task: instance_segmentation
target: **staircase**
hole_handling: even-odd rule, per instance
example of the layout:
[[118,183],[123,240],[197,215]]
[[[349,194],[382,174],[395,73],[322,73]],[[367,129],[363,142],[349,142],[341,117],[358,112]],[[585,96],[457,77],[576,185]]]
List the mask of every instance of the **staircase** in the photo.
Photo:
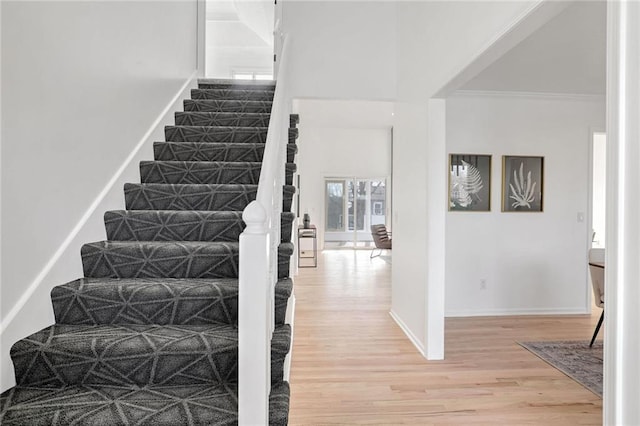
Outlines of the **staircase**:
[[[140,163],[141,183],[125,184],[126,210],[110,211],[104,215],[107,240],[85,244],[81,251],[84,277],[54,288],[51,294],[56,323],[16,343],[11,349],[17,385],[0,395],[0,425],[232,425],[238,423],[238,289],[239,235],[243,231],[242,210],[255,199],[275,86],[273,82],[239,82],[222,80],[202,80],[184,103],[184,112],[175,113],[175,125],[165,127],[165,141],[154,143],[154,160]],[[291,116],[284,191],[278,264],[278,281],[275,288],[275,326],[271,346],[271,384],[269,419],[272,425],[287,425],[290,387],[283,378],[285,357],[290,351],[291,329],[284,319],[293,284],[289,276],[289,261],[294,249],[291,240],[294,160],[297,116]]]

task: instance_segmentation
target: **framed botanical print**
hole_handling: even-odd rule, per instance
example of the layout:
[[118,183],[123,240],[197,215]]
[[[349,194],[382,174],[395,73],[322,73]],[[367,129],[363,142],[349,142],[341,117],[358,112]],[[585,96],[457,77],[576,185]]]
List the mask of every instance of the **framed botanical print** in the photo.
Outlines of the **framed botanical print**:
[[502,179],[502,212],[543,212],[543,188],[544,158],[539,156],[503,156]]
[[449,159],[449,211],[462,211],[485,212],[490,211],[491,155],[465,154],[450,154]]

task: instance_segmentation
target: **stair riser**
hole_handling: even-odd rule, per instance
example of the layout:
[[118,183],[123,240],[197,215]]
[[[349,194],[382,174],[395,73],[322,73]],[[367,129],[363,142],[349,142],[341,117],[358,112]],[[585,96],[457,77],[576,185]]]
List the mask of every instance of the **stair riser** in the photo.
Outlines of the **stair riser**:
[[[258,184],[261,170],[261,163],[222,163],[190,162],[186,163],[166,162],[149,162],[145,161],[140,163],[141,183],[187,184]],[[285,184],[293,185],[293,174],[295,170],[295,164],[286,165]]]
[[[80,325],[124,325],[128,324],[143,325],[193,325],[236,324],[238,313],[238,289],[237,280],[181,280],[137,279],[137,281],[81,279],[54,288],[51,295],[57,324]],[[275,293],[275,320],[278,325],[284,324],[288,299],[291,293],[291,280],[277,282]]]
[[199,80],[198,87],[200,89],[212,89],[235,90],[256,90],[263,91],[261,90],[274,91],[275,89],[275,83],[271,82],[253,81],[244,81],[240,80],[231,82],[224,80],[212,79]]
[[177,112],[175,115],[175,124],[189,126],[225,126],[248,127],[269,127],[270,114],[248,113],[217,113],[195,112]]
[[284,243],[279,246],[278,255],[278,278],[281,279],[286,278],[290,276],[290,264],[291,258],[294,252],[294,245],[291,243]]
[[[18,386],[106,385],[200,385],[237,382],[237,330],[230,327],[226,329],[202,327],[200,332],[180,333],[180,329],[152,326],[131,326],[85,327],[56,325],[28,337],[16,343],[11,350]],[[282,377],[278,370],[284,361],[282,342],[277,342],[278,350],[272,352],[272,365],[276,367],[274,382]]]
[[224,100],[242,100],[265,101],[272,101],[274,96],[274,90],[259,90],[251,89],[253,90],[239,89],[191,89],[191,99],[201,99]]
[[263,101],[243,101],[221,100],[185,100],[183,104],[184,106],[184,111],[218,112],[271,113],[271,102]]
[[99,242],[84,245],[81,250],[84,276],[98,278],[238,278],[238,244],[230,243],[164,242],[132,243],[111,243]]
[[[214,185],[178,185],[156,184],[125,184],[125,201],[127,210],[183,210],[216,211],[226,210],[233,211],[242,211],[252,201],[256,199],[257,185],[227,185],[223,188],[219,188]],[[295,190],[292,186],[285,186],[283,194],[283,211],[290,211]],[[239,188],[230,188],[234,186]]]
[[[154,330],[155,327],[138,327],[149,331],[143,332],[128,331],[134,326],[126,326],[122,332],[112,336],[106,335],[101,327],[87,327],[83,334],[59,332],[57,336],[49,336],[50,330],[46,329],[15,344],[10,352],[14,363],[17,383],[22,386],[104,385],[171,385],[220,383],[237,377],[237,332],[229,332],[224,335],[203,332],[176,339],[169,333]],[[43,372],[29,367],[33,364],[49,365],[50,372]],[[53,326],[60,331],[70,326]],[[149,339],[159,341],[155,345]]]
[[[174,143],[154,142],[154,157],[156,160],[173,161],[215,161],[238,162],[261,162],[263,158],[265,144],[221,144],[192,142]],[[294,144],[287,144],[287,163],[293,163],[297,152],[297,146]]]
[[[237,278],[239,258],[238,245],[234,243],[165,242],[149,242],[131,243],[103,242],[84,244],[81,250],[84,275],[90,278]],[[278,278],[285,278],[289,276],[289,264],[292,253],[278,253]]]
[[241,212],[156,211],[111,211],[106,213],[104,218],[108,240],[125,241],[174,241],[237,242],[245,226],[242,220]]
[[[165,126],[165,140],[168,142],[201,142],[224,143],[265,143],[267,138],[267,128],[244,128],[222,127],[192,126]],[[298,129],[288,129],[289,136],[288,143],[295,143],[298,135]]]
[[[193,112],[175,112],[175,125],[196,126],[224,126],[247,127],[269,127],[270,114],[262,113],[237,113]],[[290,114],[290,128],[296,128],[299,121],[299,114]]]
[[[241,216],[241,212],[209,212],[187,211],[110,211],[105,214],[105,224],[108,240],[121,241],[184,241],[223,242],[237,242],[245,226]],[[283,214],[281,220],[281,242],[291,242],[292,217]]]

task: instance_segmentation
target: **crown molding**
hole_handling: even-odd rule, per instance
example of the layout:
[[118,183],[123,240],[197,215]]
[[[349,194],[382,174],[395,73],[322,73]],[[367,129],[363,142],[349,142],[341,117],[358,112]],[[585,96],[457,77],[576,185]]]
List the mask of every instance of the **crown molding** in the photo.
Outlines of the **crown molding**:
[[499,91],[465,90],[459,90],[450,95],[450,98],[473,97],[481,97],[485,98],[489,97],[496,98],[526,98],[533,99],[582,101],[585,102],[605,102],[607,96],[603,94],[559,93],[561,92],[538,92],[516,91]]

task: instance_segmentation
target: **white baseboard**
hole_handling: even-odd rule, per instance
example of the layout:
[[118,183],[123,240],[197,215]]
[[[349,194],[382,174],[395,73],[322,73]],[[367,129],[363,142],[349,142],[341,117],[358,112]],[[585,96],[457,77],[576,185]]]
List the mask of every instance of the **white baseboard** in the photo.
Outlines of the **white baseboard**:
[[392,318],[413,344],[422,356],[426,358],[426,352],[424,346],[420,341],[406,325],[402,319],[392,310],[389,313]]
[[546,315],[587,315],[592,312],[583,308],[571,307],[566,308],[523,308],[501,309],[489,309],[467,310],[447,310],[445,313],[445,317],[469,317],[492,316],[523,316]]
[[292,293],[288,301],[287,305],[287,309],[285,317],[285,324],[289,324],[291,328],[291,336],[290,349],[288,354],[286,355],[284,363],[284,370],[283,381],[289,381],[290,377],[291,364],[293,348],[294,336],[294,327],[295,309],[296,299],[294,293]]

